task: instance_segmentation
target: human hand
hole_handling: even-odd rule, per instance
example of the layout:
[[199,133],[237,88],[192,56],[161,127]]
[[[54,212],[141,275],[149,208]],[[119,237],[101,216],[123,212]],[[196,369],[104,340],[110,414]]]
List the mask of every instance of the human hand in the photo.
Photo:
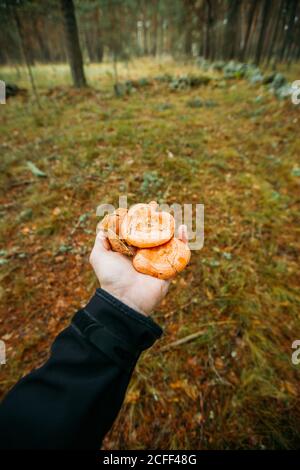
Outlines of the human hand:
[[[102,288],[121,301],[130,307],[145,315],[149,315],[153,310],[161,301],[167,293],[170,281],[163,280],[137,272],[134,268],[130,258],[117,252],[112,251],[108,240],[103,231],[100,231],[97,235],[93,249],[90,256],[90,262],[93,268]],[[181,225],[178,230],[178,238],[187,244],[187,229],[185,225]]]

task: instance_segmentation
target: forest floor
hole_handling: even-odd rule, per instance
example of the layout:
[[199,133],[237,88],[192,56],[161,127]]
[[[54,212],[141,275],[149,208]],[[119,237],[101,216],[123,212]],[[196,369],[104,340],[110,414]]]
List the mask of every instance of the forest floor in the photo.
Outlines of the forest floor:
[[[110,67],[90,65],[86,68],[91,89],[77,91],[66,85],[66,66],[42,66],[34,68],[42,109],[38,108],[33,99],[13,98],[0,107],[1,150],[0,237],[1,246],[0,335],[7,345],[7,364],[0,367],[0,386],[3,394],[22,376],[45,361],[54,338],[68,323],[74,312],[88,300],[97,284],[88,261],[97,223],[96,206],[104,202],[117,204],[119,194],[127,194],[130,203],[151,201],[205,204],[205,241],[202,251],[193,251],[189,267],[173,281],[168,296],[153,317],[164,329],[164,338],[142,356],[135,371],[121,413],[103,445],[108,449],[158,448],[163,449],[294,448],[300,446],[300,404],[299,400],[300,366],[291,364],[292,342],[300,338],[299,249],[299,200],[300,164],[299,107],[288,101],[279,101],[262,85],[250,85],[246,80],[219,80],[217,74],[207,86],[173,91],[166,82],[154,81],[127,96],[114,97]],[[192,66],[139,60],[119,70],[120,79],[148,77],[166,73],[204,73]],[[1,77],[25,85],[25,71],[1,69]],[[176,347],[167,345],[198,331],[197,337]],[[32,161],[46,176],[35,176],[26,164]],[[296,70],[288,73],[297,80]]]

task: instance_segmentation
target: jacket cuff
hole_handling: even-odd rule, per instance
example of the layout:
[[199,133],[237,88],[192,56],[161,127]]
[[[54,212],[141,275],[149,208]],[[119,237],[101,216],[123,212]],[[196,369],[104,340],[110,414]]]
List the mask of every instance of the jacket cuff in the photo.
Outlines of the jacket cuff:
[[73,318],[72,324],[87,340],[111,359],[123,369],[131,370],[134,366],[138,358],[142,351],[150,347],[163,333],[162,329],[149,317],[147,317],[134,310],[104,290],[99,288],[89,302],[86,307],[78,311]]

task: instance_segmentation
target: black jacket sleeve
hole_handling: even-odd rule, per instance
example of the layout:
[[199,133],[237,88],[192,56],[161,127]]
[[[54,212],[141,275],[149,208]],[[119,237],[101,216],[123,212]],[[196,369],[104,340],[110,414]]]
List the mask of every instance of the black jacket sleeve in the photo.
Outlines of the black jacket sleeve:
[[52,346],[50,358],[43,366],[20,380],[4,399],[0,408],[0,448],[20,449],[25,448],[42,449],[98,449],[104,436],[112,425],[122,404],[129,381],[136,362],[142,351],[151,346],[162,333],[161,328],[148,317],[142,315],[121,302],[102,289],[98,289],[86,307],[75,314],[70,325],[56,339]]

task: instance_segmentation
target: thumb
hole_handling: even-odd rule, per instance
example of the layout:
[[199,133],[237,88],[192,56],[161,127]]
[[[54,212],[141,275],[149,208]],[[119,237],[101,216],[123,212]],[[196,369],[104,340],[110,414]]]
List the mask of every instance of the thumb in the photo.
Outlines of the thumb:
[[96,236],[96,237],[93,249],[95,249],[99,252],[103,252],[110,251],[110,245],[107,237],[104,231],[100,229]]
[[99,259],[100,256],[110,251],[110,245],[108,240],[103,230],[100,230],[97,235],[95,241],[94,245],[89,258],[91,264],[94,265]]
[[188,235],[187,226],[185,225],[180,225],[178,229],[178,237],[183,243],[188,244]]

